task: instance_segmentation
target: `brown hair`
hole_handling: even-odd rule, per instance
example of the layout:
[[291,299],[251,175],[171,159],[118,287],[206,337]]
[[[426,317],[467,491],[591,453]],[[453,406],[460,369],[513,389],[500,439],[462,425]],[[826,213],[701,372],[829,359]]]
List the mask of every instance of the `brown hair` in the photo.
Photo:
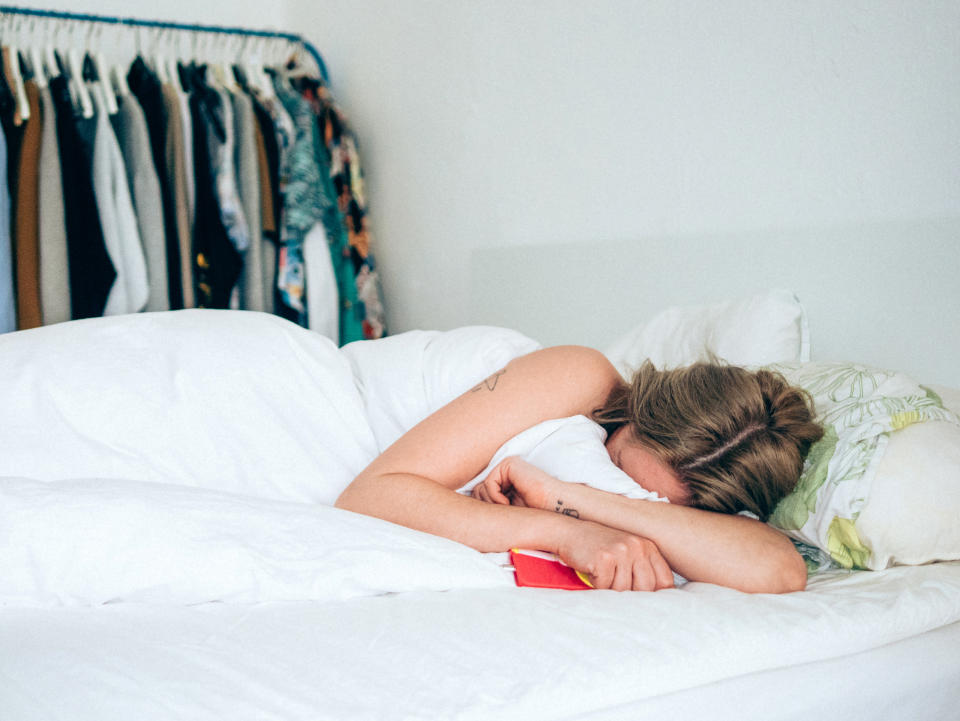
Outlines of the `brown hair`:
[[732,514],[746,509],[765,520],[783,497],[794,489],[810,446],[822,437],[823,430],[814,420],[812,401],[804,390],[790,386],[781,374],[766,370],[752,371],[715,362],[699,362],[687,367],[659,372],[649,360],[643,363],[630,384],[622,383],[612,391],[603,407],[595,410],[592,417],[610,433],[627,424],[637,442],[671,467],[689,491],[691,506]]

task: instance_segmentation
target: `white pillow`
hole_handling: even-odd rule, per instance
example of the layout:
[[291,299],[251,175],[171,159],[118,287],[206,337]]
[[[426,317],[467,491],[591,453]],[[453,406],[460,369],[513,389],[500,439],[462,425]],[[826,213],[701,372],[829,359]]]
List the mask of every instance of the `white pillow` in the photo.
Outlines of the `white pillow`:
[[[860,538],[873,551],[866,567],[879,570],[897,564],[916,565],[938,560],[960,560],[960,425],[941,421],[910,425],[891,434],[886,450],[879,464],[870,495],[856,523]],[[960,392],[947,389],[934,389],[951,411],[960,412]]]
[[487,477],[502,460],[509,456],[518,456],[557,479],[565,482],[583,484],[597,489],[634,499],[668,502],[656,493],[645,489],[613,463],[605,446],[607,435],[601,426],[584,416],[579,415],[570,417],[545,421],[523,431],[507,441],[499,448],[484,470],[458,490],[468,495],[476,485]]
[[903,374],[844,363],[773,364],[791,383],[807,390],[813,397],[818,419],[825,427],[825,436],[810,450],[797,488],[779,503],[768,521],[800,542],[822,549],[834,563],[847,568],[880,569],[894,562],[920,563],[946,558],[960,558],[960,535],[955,527],[960,516],[957,463],[960,452],[960,419],[944,407],[939,396]]
[[647,323],[639,325],[624,335],[604,352],[625,378],[629,378],[645,359],[650,359],[658,369],[681,367],[713,355],[734,365],[762,365],[776,362],[809,360],[809,338],[805,311],[795,295],[786,290],[773,290],[749,298],[707,305],[672,307],[662,312]]

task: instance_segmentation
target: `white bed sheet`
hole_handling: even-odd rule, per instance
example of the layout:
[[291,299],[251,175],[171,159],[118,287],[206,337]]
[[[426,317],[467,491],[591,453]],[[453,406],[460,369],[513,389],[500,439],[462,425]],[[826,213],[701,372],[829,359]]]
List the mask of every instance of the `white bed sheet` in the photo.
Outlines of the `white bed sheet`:
[[682,718],[733,721],[760,719],[768,721],[952,721],[960,716],[960,621],[911,638],[852,655],[745,675],[581,716],[577,721],[617,721],[676,718],[682,708]]
[[[0,707],[4,721],[150,719],[441,719],[634,719],[647,717],[647,708],[684,714],[711,704],[710,686],[731,679],[748,693],[760,688],[771,699],[769,673],[815,697],[823,687],[806,687],[810,667],[836,658],[838,698],[860,699],[856,707],[870,711],[862,683],[847,686],[844,658],[960,621],[960,562],[826,576],[815,580],[807,592],[780,596],[746,594],[702,583],[653,594],[584,593],[512,588],[411,593],[326,603],[206,604],[190,607],[125,604],[60,609],[0,608]],[[916,657],[916,671],[946,670],[956,678],[960,655]],[[881,662],[888,675],[901,670]],[[770,708],[757,718],[777,718]],[[946,636],[948,646],[956,640],[955,630]],[[879,677],[866,690],[884,683]]]

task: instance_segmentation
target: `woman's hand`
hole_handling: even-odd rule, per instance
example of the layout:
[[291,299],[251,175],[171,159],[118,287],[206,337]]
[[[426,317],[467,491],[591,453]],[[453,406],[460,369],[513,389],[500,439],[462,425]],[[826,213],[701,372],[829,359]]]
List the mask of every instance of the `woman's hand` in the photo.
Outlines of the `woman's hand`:
[[[649,591],[673,587],[673,573],[654,542],[637,535],[589,521],[568,525],[557,554],[568,565],[588,575],[594,587],[604,589]],[[518,457],[509,457],[501,461],[472,492],[473,497],[489,503],[529,507],[556,512],[575,518],[580,518],[579,503],[571,503],[575,484],[564,483]]]
[[590,521],[583,521],[572,525],[570,533],[559,549],[559,556],[566,564],[587,575],[595,588],[622,591],[654,591],[674,586],[672,571],[653,541]]
[[502,461],[479,483],[473,489],[471,494],[474,498],[490,503],[528,507],[559,512],[578,517],[577,511],[571,508],[565,510],[561,491],[570,485],[556,479],[517,456],[511,456]]

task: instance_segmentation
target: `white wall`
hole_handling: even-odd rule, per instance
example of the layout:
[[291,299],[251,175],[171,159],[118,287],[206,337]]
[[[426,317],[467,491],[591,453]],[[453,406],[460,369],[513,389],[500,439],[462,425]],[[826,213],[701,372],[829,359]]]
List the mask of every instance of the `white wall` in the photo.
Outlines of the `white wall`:
[[954,2],[744,0],[721,4],[703,0],[470,0],[279,0],[131,2],[127,0],[27,1],[27,5],[198,22],[272,27],[304,33],[320,47],[330,68],[337,97],[352,118],[363,145],[372,215],[392,331],[482,322],[511,324],[547,342],[608,343],[622,328],[672,303],[711,301],[774,285],[795,288],[809,307],[816,357],[849,358],[909,370],[926,381],[960,385],[960,291],[956,279],[960,264],[960,5]]
[[290,0],[297,26],[322,48],[332,72],[334,89],[355,122],[365,153],[374,226],[393,330],[483,322],[510,323],[548,342],[575,341],[604,345],[623,327],[671,303],[713,300],[777,284],[798,290],[810,309],[815,356],[852,359],[908,369],[929,382],[960,384],[955,358],[960,354],[960,90],[960,3],[931,1],[855,3],[743,0],[734,3],[612,0],[490,0],[456,3],[439,0]]

